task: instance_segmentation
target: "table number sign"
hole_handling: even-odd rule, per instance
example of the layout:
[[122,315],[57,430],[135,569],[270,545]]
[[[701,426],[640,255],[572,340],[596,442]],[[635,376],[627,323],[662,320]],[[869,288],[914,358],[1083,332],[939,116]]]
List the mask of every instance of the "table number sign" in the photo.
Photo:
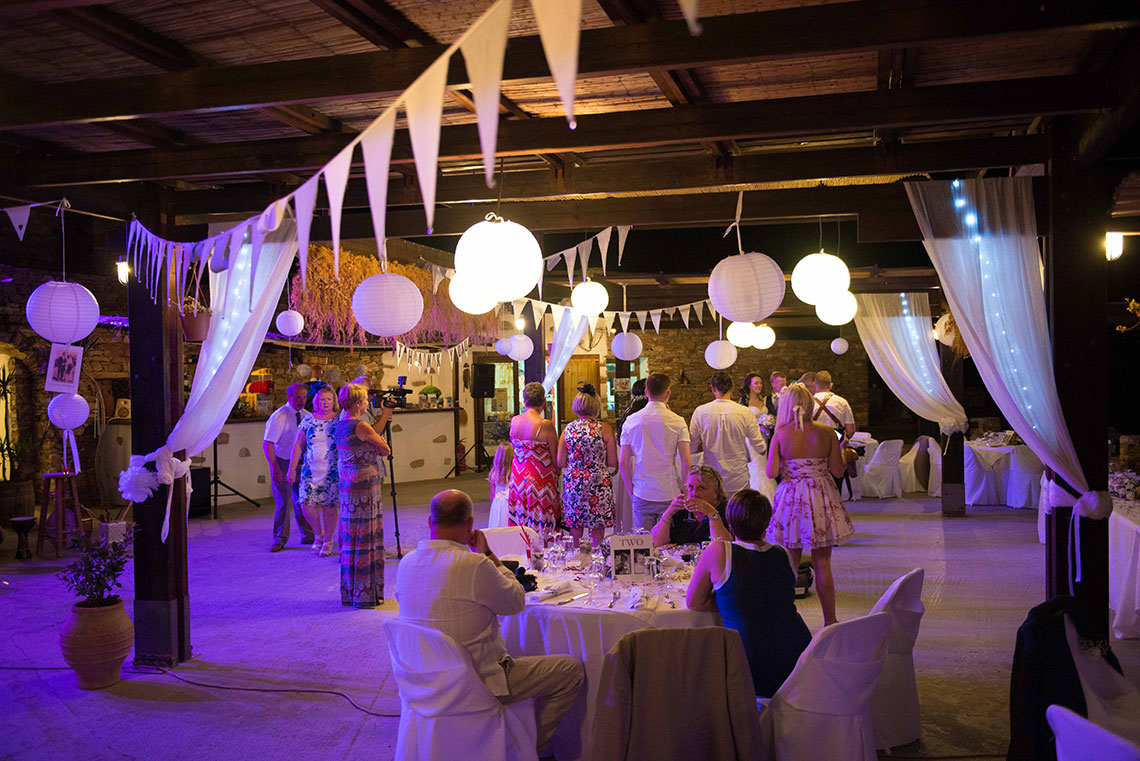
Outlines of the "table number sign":
[[641,581],[649,579],[648,560],[653,551],[652,536],[647,534],[624,536],[611,536],[609,540],[611,549],[611,566],[615,580],[632,581]]

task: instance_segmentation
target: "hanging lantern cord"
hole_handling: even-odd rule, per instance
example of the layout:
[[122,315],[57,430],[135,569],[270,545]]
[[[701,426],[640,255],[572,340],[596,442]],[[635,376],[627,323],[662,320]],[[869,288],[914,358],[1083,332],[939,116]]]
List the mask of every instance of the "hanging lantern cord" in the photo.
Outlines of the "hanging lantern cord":
[[60,218],[61,226],[61,281],[66,283],[66,234],[64,214],[66,209],[72,207],[67,199],[63,198],[59,203],[56,214]]
[[[504,166],[504,157],[500,156],[499,166],[498,191],[498,196],[496,206],[495,215],[501,222],[501,217],[499,217],[499,213],[501,206],[503,188]],[[489,218],[488,221],[492,221]]]
[[822,253],[823,249],[823,221],[822,216],[819,219],[819,249]]

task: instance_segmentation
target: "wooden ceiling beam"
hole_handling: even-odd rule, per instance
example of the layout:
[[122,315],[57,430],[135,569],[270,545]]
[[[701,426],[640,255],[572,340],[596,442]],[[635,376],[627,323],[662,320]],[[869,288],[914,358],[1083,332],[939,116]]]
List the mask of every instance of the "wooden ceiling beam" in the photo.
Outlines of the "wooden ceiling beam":
[[[579,116],[577,130],[567,130],[564,118],[501,122],[499,129],[499,156],[637,148],[741,138],[815,135],[952,122],[957,123],[1000,118],[1031,118],[1038,115],[1091,112],[1115,105],[1114,88],[1097,76],[1018,80],[868,92]],[[321,167],[348,143],[349,136],[323,135],[308,138],[232,143],[165,151],[129,151],[87,155],[67,160],[48,159],[29,163],[20,179],[27,185],[62,185],[177,178],[186,179],[286,171],[304,172]],[[439,153],[442,161],[480,158],[480,146],[474,124],[443,127]],[[407,131],[396,134],[392,157],[393,164],[408,164],[413,160]]]
[[407,48],[409,40],[421,45],[432,45],[437,42],[428,34],[391,5],[380,0],[311,0],[311,2],[373,44],[386,49]]
[[67,8],[73,8],[103,4],[107,0],[0,0],[0,18],[10,18],[31,16]]
[[[972,0],[951,4],[929,0],[867,0],[863,2],[813,6],[703,19],[704,34],[691,38],[683,21],[669,21],[582,31],[578,75],[583,78],[660,69],[666,70],[870,50],[1046,30],[1099,30],[1140,26],[1140,7],[1128,0],[1040,5],[1037,0]],[[400,93],[445,50],[440,44],[416,48],[209,69],[195,69],[169,74],[35,86],[34,90],[0,84],[0,129],[132,118],[173,113],[198,113]],[[504,83],[526,83],[550,79],[538,37],[513,38],[505,56]],[[469,86],[461,56],[453,56],[448,80],[453,88]]]

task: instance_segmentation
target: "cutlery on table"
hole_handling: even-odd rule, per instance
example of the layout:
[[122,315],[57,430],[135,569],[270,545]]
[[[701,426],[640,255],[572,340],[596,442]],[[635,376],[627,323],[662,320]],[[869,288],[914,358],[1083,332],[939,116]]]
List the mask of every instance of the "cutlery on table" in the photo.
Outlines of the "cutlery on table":
[[588,596],[590,594],[587,592],[582,592],[564,600],[558,602],[557,605],[565,605],[569,603],[580,599]]
[[616,603],[619,597],[619,592],[614,590],[612,598],[610,602],[607,607],[612,609]]

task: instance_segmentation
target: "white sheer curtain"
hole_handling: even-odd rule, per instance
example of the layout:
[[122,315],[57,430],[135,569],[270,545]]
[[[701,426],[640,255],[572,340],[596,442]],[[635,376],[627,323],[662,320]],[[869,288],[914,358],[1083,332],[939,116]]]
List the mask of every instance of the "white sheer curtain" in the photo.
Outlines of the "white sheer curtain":
[[876,370],[894,394],[913,412],[923,418],[938,423],[943,435],[967,431],[968,419],[962,406],[953,396],[942,375],[935,342],[931,333],[931,312],[927,293],[856,294],[858,309],[855,320],[859,336]]
[[569,309],[565,309],[555,329],[552,342],[550,361],[545,377],[542,383],[547,392],[551,390],[563,372],[572,354],[593,321],[586,316]]

